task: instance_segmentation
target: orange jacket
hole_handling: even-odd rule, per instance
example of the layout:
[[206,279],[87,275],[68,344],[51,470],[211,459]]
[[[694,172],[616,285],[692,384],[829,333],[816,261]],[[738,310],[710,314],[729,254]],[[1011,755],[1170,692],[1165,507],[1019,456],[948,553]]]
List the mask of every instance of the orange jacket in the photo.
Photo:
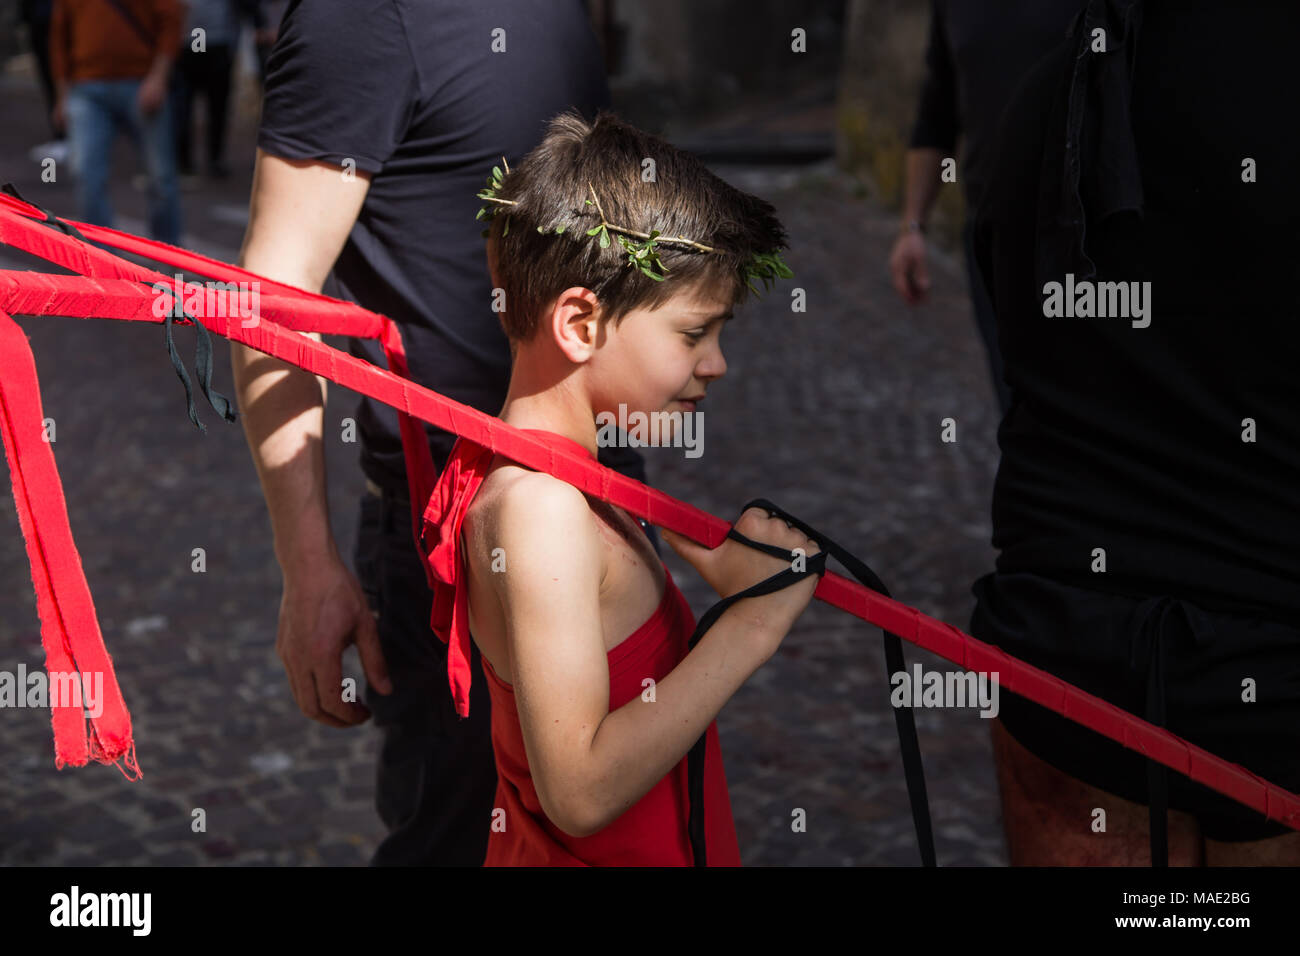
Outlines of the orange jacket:
[[183,10],[181,0],[119,0],[154,39],[149,45],[108,0],[55,0],[52,11],[49,45],[51,75],[56,84],[86,80],[140,78],[147,74],[157,56],[177,57],[183,44],[182,27]]

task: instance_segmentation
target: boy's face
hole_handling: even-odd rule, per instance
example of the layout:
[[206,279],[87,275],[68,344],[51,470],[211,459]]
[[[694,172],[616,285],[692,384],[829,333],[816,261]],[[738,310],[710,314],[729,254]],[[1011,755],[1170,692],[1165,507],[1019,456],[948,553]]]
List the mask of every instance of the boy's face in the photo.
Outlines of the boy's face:
[[690,400],[702,399],[711,383],[725,375],[726,363],[719,343],[723,324],[731,317],[731,302],[720,290],[701,283],[681,291],[654,310],[635,309],[627,313],[616,326],[604,322],[603,340],[588,368],[588,379],[594,414],[607,411],[617,415],[619,403],[625,404],[628,412],[675,411],[685,413],[697,410]]

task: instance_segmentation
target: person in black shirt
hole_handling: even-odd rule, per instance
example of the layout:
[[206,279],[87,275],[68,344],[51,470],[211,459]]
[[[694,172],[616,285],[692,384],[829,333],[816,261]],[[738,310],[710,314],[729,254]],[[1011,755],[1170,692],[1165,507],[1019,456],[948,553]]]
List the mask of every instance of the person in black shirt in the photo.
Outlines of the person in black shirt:
[[[1300,98],[1290,47],[1300,28],[1300,10],[1293,5],[1215,0],[1092,0],[1069,40],[1034,70],[1005,114],[996,162],[975,227],[977,257],[995,307],[1012,405],[998,432],[1002,454],[992,507],[998,571],[976,581],[972,633],[1291,791],[1300,790],[1300,515],[1294,499],[1300,479],[1300,292],[1292,277],[1300,257],[1300,132],[1272,106]],[[1300,863],[1300,834],[1019,697],[1009,694],[993,730],[1009,849],[1016,864],[1169,862],[1212,865]]]
[[889,259],[895,290],[909,306],[924,301],[929,287],[924,226],[941,185],[945,160],[954,160],[958,137],[963,141],[960,174],[955,166],[950,172],[962,185],[967,211],[962,237],[967,264],[974,318],[986,349],[996,398],[1004,414],[1010,401],[998,348],[996,320],[973,259],[972,230],[973,217],[992,171],[994,136],[1000,114],[1023,76],[1044,54],[1062,41],[1085,0],[1001,0],[996,5],[979,0],[932,0],[925,73],[907,159],[901,229]]
[[[609,102],[601,55],[581,0],[383,0],[362,6],[343,0],[290,2],[268,63],[250,215],[240,266],[315,293],[330,275],[333,293],[393,319],[400,327],[413,380],[489,414],[500,413],[509,380],[510,352],[493,303],[476,194],[502,156],[516,162],[540,140],[551,117],[572,106],[590,118]],[[340,559],[329,525],[322,452],[324,381],[235,343],[232,356],[241,412],[273,523],[276,553],[285,579],[276,643],[296,701],[307,716],[333,727],[355,726],[374,714],[384,736],[377,779],[377,807],[390,832],[375,854],[375,864],[481,865],[489,838],[496,774],[490,738],[490,704],[477,651],[472,658],[475,693],[468,721],[456,718],[447,682],[446,646],[430,631],[431,597],[413,538],[403,455],[395,410],[363,396],[356,413],[360,466],[366,477],[353,575]],[[342,652],[356,642],[367,679],[366,707],[340,697]],[[640,481],[646,477],[639,452],[606,447],[599,460]],[[436,466],[443,467],[456,436],[425,425]],[[351,353],[385,367],[378,341],[352,339]]]

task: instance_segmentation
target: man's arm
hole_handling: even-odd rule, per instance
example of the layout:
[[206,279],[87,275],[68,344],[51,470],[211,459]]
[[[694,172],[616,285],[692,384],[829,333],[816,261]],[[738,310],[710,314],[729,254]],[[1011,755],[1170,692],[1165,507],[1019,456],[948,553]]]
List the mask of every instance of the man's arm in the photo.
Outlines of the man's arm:
[[722,615],[686,658],[657,685],[653,704],[638,697],[610,713],[608,659],[600,623],[600,586],[603,544],[581,491],[541,474],[522,477],[503,494],[494,514],[487,516],[483,538],[473,546],[476,553],[503,547],[507,571],[488,575],[504,611],[513,685],[529,764],[542,807],[555,825],[574,836],[591,835],[608,825],[642,797],[682,759],[739,687],[770,657],[788,627],[761,616],[755,601],[742,601]]
[[[325,634],[351,623],[370,630],[356,636],[363,664],[372,682],[382,690],[387,686],[371,616],[362,599],[362,619],[350,623],[351,602],[334,595],[341,603],[331,627],[330,607],[318,604],[331,598],[318,592],[330,585],[341,587],[338,571],[343,568],[329,524],[322,439],[326,380],[232,341],[232,367],[241,419],[270,513],[275,551],[285,582],[285,601],[281,610],[279,645],[296,699],[306,715],[337,727],[358,722],[368,715],[360,704],[343,702],[338,691],[345,632]],[[237,264],[261,276],[318,294],[358,215],[369,186],[370,174],[360,171],[346,179],[341,168],[320,162],[281,159],[258,150],[251,194],[249,222]],[[307,621],[314,601],[318,620]],[[320,342],[320,333],[302,333]]]
[[902,215],[903,228],[906,232],[910,222],[925,224],[940,190],[942,164],[944,157],[951,154],[940,149],[929,147],[916,147],[908,150],[906,157],[906,181]]
[[143,114],[154,114],[163,104],[168,94],[172,67],[188,37],[182,35],[187,5],[179,0],[154,0],[152,27],[157,33],[150,68],[142,79],[137,95],[138,105]]
[[955,72],[947,40],[943,4],[931,3],[931,19],[926,54],[926,69],[906,164],[903,210],[899,236],[891,253],[890,266],[896,291],[905,302],[913,305],[925,300],[930,284],[927,265],[925,241],[920,229],[926,222],[941,185],[940,174],[944,157],[953,155],[960,131]]

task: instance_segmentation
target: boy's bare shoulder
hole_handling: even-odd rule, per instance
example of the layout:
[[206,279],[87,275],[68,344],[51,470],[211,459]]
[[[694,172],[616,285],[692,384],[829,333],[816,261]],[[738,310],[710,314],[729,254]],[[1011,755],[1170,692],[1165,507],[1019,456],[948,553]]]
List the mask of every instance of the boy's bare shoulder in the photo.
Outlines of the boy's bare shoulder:
[[518,519],[530,516],[539,517],[546,513],[558,511],[571,520],[581,517],[584,511],[590,515],[585,496],[574,486],[550,475],[507,462],[494,468],[485,479],[468,510],[466,520],[467,525],[472,522],[487,531],[499,532],[507,519]]
[[[523,571],[588,560],[593,553],[598,554],[599,533],[585,495],[574,486],[547,474],[508,464],[495,469],[488,475],[467,512],[464,526],[465,540],[471,560],[490,562],[495,549],[503,548],[508,566]],[[493,575],[493,579],[519,581],[522,575]]]

